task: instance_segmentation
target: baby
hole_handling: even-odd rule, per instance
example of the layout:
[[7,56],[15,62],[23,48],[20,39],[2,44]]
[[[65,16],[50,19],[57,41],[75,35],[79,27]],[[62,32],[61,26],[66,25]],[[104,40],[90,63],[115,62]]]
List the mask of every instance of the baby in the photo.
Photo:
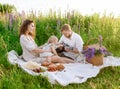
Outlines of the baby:
[[46,57],[50,56],[57,55],[57,53],[55,49],[57,48],[58,44],[58,38],[55,36],[51,36],[48,40],[48,42],[41,48],[44,50],[51,50],[51,52],[46,52],[40,53],[40,57]]

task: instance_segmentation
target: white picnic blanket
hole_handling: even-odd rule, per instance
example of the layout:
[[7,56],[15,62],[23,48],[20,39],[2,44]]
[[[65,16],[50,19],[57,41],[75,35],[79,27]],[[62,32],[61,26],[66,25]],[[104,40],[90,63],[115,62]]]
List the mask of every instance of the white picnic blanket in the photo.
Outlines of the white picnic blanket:
[[8,52],[8,61],[12,64],[18,64],[23,70],[32,75],[40,75],[48,77],[50,83],[51,81],[51,84],[55,84],[57,83],[63,86],[65,86],[72,83],[81,83],[85,82],[88,78],[94,77],[98,76],[97,75],[100,71],[100,69],[108,66],[120,66],[120,58],[118,57],[109,56],[104,58],[104,62],[102,66],[91,66],[93,65],[86,63],[88,64],[82,63],[74,63],[64,64],[65,68],[63,71],[59,71],[51,72],[47,71],[40,73],[33,72],[33,71],[26,68],[23,66],[28,62],[23,61],[13,49],[12,51]]

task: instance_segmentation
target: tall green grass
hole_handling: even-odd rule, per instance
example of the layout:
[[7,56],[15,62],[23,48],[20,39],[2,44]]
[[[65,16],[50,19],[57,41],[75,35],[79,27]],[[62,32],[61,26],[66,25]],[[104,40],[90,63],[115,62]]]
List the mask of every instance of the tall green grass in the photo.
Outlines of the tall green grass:
[[[32,76],[26,73],[16,66],[14,66],[8,63],[7,58],[7,54],[10,50],[14,50],[18,52],[19,56],[20,55],[22,54],[22,50],[20,45],[19,38],[18,33],[19,35],[19,28],[22,22],[25,18],[23,18],[18,14],[16,14],[13,21],[11,29],[9,25],[9,20],[7,16],[5,15],[0,15],[0,65],[0,89],[119,89],[120,87],[119,79],[120,67],[111,67],[103,69],[97,77],[90,79],[89,78],[87,82],[80,84],[71,84],[65,87],[63,87],[59,85],[52,85],[48,82],[47,78],[44,78],[40,76]],[[88,16],[84,16],[77,12],[73,11],[74,12],[66,12],[66,14],[62,16],[61,16],[60,12],[58,16],[57,16],[55,12],[51,12],[47,15],[46,16],[42,15],[42,12],[39,16],[35,16],[32,12],[31,14],[26,16],[26,18],[31,19],[36,23],[36,28],[37,32],[35,42],[39,45],[40,45],[44,44],[51,35],[56,35],[59,39],[61,35],[60,30],[60,29],[63,24],[68,23],[71,25],[73,31],[79,34],[80,34],[84,41],[86,43],[89,39],[96,38],[100,35],[102,35],[103,39],[103,45],[106,46],[109,51],[113,53],[114,56],[119,56],[120,58],[120,22],[119,17],[115,18],[112,15],[108,16],[105,15],[101,17],[96,13],[92,15]],[[114,74],[116,76],[113,76],[113,72]],[[109,82],[112,81],[114,82]]]

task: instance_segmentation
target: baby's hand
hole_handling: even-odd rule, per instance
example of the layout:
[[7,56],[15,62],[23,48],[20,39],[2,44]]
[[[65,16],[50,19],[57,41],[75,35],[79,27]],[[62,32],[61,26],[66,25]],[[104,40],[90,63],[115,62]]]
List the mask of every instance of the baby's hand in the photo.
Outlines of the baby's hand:
[[62,48],[63,46],[64,45],[60,44],[56,47],[58,48]]

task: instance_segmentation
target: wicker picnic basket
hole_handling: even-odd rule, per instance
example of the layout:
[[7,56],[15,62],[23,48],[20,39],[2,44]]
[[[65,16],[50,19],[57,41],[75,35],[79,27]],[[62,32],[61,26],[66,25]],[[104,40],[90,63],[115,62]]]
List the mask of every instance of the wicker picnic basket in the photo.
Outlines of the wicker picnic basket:
[[103,60],[104,56],[102,53],[101,55],[97,55],[93,57],[88,60],[87,58],[86,60],[87,62],[92,64],[93,65],[98,66],[103,64]]
[[[106,49],[106,47],[102,46],[100,43],[100,39],[98,38],[93,38],[89,40],[85,43],[87,44],[83,46],[84,51],[85,50],[89,48],[93,48],[97,49],[102,48]],[[102,54],[98,55],[96,55],[88,60],[87,58],[86,60],[87,62],[92,64],[96,66],[102,65],[103,63],[103,61],[104,55]],[[94,44],[90,44],[91,41],[97,41],[99,43]]]

